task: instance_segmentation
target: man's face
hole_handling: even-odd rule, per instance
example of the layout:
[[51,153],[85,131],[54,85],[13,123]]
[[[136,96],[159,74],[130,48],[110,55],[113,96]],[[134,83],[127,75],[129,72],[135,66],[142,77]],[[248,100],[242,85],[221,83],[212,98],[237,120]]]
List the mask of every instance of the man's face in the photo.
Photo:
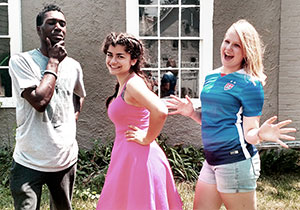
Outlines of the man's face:
[[47,36],[50,39],[52,46],[58,42],[65,39],[66,31],[66,21],[64,16],[61,12],[55,11],[50,11],[46,13],[45,14],[44,19],[42,25],[37,27],[38,34],[43,42],[44,41],[45,41]]

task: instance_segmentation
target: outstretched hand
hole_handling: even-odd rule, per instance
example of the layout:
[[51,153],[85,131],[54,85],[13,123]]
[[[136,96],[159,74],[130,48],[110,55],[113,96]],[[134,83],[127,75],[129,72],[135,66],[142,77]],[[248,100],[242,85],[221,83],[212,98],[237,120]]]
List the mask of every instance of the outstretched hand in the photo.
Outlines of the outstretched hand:
[[264,122],[261,126],[259,130],[259,138],[265,141],[270,141],[275,142],[281,145],[282,147],[287,148],[289,146],[279,139],[288,140],[295,140],[295,137],[288,135],[285,134],[292,132],[296,132],[296,129],[294,128],[281,128],[291,123],[292,122],[291,120],[287,120],[280,122],[276,124],[271,124],[277,120],[277,116],[273,116]]
[[58,42],[52,46],[50,39],[47,36],[46,40],[47,44],[47,49],[49,58],[54,58],[58,60],[60,62],[67,56],[67,52],[64,45],[65,45],[64,40],[62,40]]
[[185,99],[186,97],[187,101],[185,101],[176,96],[172,95],[170,96],[173,99],[171,100],[167,100],[168,103],[167,108],[170,110],[175,110],[168,113],[170,115],[181,114],[181,115],[190,117],[193,113],[194,112],[194,108],[191,99],[186,94]]
[[128,129],[125,133],[125,136],[127,140],[128,141],[132,141],[138,143],[142,145],[148,145],[149,143],[145,141],[145,138],[147,134],[146,131],[142,130],[135,126],[131,125],[129,125],[129,131]]

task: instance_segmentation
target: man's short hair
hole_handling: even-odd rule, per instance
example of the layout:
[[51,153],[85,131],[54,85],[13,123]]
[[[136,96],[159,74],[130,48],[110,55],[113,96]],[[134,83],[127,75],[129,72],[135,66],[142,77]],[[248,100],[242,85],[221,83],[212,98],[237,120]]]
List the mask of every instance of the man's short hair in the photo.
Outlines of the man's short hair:
[[57,11],[62,13],[63,14],[64,14],[60,7],[57,7],[59,6],[52,4],[48,4],[50,5],[46,5],[41,12],[40,11],[36,18],[36,26],[40,26],[42,25],[44,20],[45,14],[46,13],[50,11]]

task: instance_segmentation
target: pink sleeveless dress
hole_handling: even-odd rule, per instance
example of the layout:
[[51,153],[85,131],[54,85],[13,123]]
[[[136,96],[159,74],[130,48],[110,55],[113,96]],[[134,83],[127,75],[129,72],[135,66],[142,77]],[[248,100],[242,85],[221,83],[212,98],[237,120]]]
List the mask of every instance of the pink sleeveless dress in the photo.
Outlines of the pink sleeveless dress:
[[154,140],[150,145],[146,146],[141,145],[135,142],[128,142],[125,137],[125,133],[128,129],[128,125],[134,125],[142,129],[147,130],[149,125],[149,112],[147,109],[133,106],[126,103],[122,97],[124,90],[122,90],[122,94],[119,96],[109,105],[108,112],[109,117],[115,125],[115,133],[116,135],[111,156],[111,160],[105,181],[105,183],[98,202],[97,210],[182,210],[182,203],[176,188],[169,163],[164,153],[157,143]]

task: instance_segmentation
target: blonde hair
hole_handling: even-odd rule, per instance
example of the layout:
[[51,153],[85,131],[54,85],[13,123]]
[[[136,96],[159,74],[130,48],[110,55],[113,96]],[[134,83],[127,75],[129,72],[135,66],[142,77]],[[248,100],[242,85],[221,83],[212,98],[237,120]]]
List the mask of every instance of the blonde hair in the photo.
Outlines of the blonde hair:
[[242,63],[242,67],[243,67],[245,71],[253,77],[259,80],[264,85],[267,77],[264,73],[263,59],[264,49],[263,43],[258,33],[254,27],[247,21],[243,19],[241,19],[233,24],[230,28],[233,28],[237,33],[241,41],[244,55],[244,59]]

